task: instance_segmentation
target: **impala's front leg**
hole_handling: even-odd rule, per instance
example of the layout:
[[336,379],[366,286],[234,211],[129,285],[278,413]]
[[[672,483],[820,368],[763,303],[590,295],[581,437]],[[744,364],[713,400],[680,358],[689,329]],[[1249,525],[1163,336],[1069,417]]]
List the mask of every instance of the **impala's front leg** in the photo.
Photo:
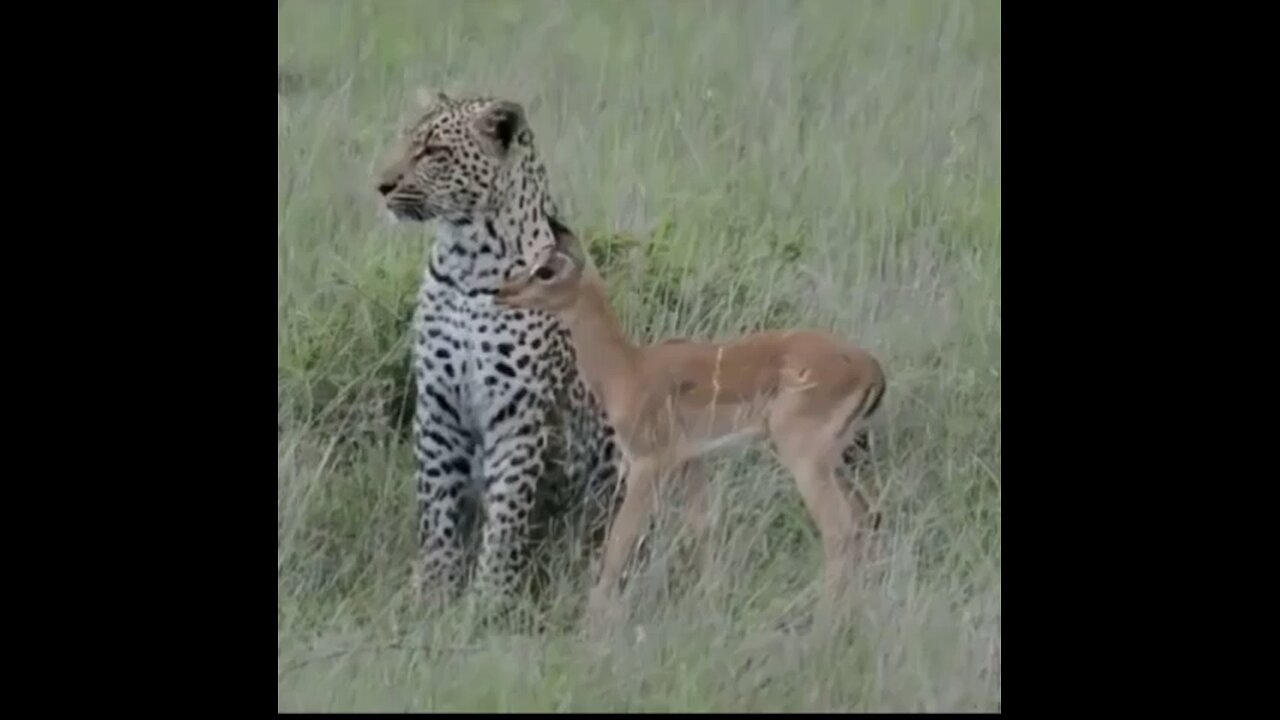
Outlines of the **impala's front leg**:
[[709,513],[707,491],[709,469],[702,458],[694,458],[686,462],[680,470],[681,524],[687,535],[687,541],[692,544],[691,551],[696,554],[699,572],[706,563],[708,548],[705,540],[709,524]]
[[641,458],[630,461],[624,500],[613,525],[609,532],[599,578],[590,595],[588,610],[591,622],[595,625],[618,608],[617,592],[621,575],[643,527],[651,515],[658,482],[663,468],[657,461],[649,458]]

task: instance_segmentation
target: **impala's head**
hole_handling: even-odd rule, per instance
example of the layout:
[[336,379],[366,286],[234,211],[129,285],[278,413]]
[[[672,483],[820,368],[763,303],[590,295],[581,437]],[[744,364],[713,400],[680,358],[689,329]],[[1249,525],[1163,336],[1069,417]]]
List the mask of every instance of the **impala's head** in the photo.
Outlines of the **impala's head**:
[[568,229],[552,218],[551,223],[555,239],[555,243],[539,254],[528,269],[523,269],[501,286],[496,295],[497,302],[510,306],[555,312],[567,309],[575,303],[587,263],[586,256],[577,237]]

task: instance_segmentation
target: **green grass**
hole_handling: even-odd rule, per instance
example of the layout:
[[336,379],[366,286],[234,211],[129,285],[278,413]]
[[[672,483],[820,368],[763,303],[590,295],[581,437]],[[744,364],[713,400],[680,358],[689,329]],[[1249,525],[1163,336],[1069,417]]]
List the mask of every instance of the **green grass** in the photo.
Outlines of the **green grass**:
[[[278,201],[278,710],[607,711],[995,710],[1001,698],[1000,5],[996,0],[866,2],[858,0],[581,1],[290,0],[278,10]],[[411,110],[417,85],[509,97],[524,103],[561,209],[603,264],[624,321],[641,337],[720,336],[769,325],[798,324],[836,330],[875,351],[891,376],[874,460],[887,531],[879,561],[846,632],[797,632],[817,594],[821,548],[800,498],[766,448],[731,454],[714,461],[712,564],[699,574],[676,562],[674,523],[651,537],[652,560],[630,580],[626,597],[633,615],[614,638],[586,641],[576,622],[589,579],[579,567],[566,567],[537,613],[544,632],[485,629],[463,605],[433,616],[405,595],[414,549],[412,461],[404,430],[407,371],[405,324],[431,231],[381,221],[371,184],[380,154]]]

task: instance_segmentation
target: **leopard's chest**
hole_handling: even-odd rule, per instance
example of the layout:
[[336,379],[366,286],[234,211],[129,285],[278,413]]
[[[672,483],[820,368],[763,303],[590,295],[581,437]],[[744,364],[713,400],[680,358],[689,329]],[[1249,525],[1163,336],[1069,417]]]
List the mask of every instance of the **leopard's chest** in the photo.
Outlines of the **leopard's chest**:
[[542,395],[559,395],[573,361],[567,345],[567,334],[546,315],[506,311],[495,306],[487,298],[480,301],[439,293],[422,295],[416,321],[415,365],[421,385],[447,388],[463,406],[466,424],[473,430],[480,430],[483,424],[481,419],[522,391]]

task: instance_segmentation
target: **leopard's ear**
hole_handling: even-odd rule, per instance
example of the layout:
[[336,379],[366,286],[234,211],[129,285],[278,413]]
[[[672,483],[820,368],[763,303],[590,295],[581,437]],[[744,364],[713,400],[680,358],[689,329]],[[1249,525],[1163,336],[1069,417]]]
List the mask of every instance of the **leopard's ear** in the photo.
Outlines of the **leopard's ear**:
[[509,151],[514,140],[518,137],[528,137],[524,108],[520,104],[505,100],[495,100],[476,117],[474,128],[482,139],[489,145],[489,149],[494,155],[505,156]]
[[454,101],[441,91],[432,91],[424,86],[418,86],[415,91],[416,100],[421,109],[427,109],[437,104],[446,105],[452,104]]

